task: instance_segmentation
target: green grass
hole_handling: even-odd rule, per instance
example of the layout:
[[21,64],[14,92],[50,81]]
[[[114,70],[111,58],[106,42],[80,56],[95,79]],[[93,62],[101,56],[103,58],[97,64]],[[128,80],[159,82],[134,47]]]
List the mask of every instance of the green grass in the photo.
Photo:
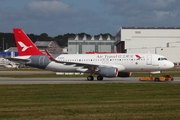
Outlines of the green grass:
[[140,119],[144,120],[169,119],[180,119],[180,84],[166,83],[133,83],[129,84],[125,83],[121,83],[119,84],[66,84],[44,85],[0,85],[0,120],[111,120]]

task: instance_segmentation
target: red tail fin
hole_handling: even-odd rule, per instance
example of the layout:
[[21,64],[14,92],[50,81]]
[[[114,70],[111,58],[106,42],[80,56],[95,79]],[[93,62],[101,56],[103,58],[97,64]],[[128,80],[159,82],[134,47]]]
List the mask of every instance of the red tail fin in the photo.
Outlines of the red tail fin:
[[21,56],[30,55],[40,55],[44,54],[40,51],[39,50],[30,39],[26,34],[21,28],[14,28],[13,30],[15,38],[16,43],[18,50],[19,55]]

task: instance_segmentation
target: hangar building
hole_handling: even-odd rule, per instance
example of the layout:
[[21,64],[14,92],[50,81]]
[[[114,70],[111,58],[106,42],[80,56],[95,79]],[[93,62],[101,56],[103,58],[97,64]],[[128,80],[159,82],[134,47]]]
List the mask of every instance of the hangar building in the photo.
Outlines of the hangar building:
[[180,27],[121,27],[121,28],[116,35],[115,38],[116,41],[115,44],[117,48],[117,52],[126,53],[146,53],[151,52],[149,53],[154,53],[166,56],[168,59],[172,61],[176,64],[180,65]]
[[84,35],[84,37],[79,37],[81,36],[76,35],[76,37],[72,39],[73,38],[68,39],[68,54],[85,54],[89,52],[116,52],[116,47],[114,43],[115,41],[114,37],[110,36],[111,35],[103,36],[102,35],[96,36],[90,36]]

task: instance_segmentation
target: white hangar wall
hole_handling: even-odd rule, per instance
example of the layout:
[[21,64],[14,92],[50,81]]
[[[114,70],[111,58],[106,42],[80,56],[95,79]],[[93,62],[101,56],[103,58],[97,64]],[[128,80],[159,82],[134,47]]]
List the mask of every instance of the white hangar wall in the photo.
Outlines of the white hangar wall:
[[127,49],[127,53],[155,53],[155,48],[153,47],[149,48],[129,48]]
[[125,41],[125,49],[132,48],[137,48],[148,47],[146,48],[153,47],[167,47],[169,43],[176,42],[180,41],[180,29],[175,29],[177,28],[172,29],[168,28],[165,29],[161,28],[162,29],[154,28],[137,28],[139,29],[134,28],[132,29],[121,29],[121,41]]
[[171,42],[167,44],[167,47],[180,47],[180,41],[176,42]]
[[163,48],[156,48],[157,54],[159,54],[165,56],[167,58],[171,61],[172,61],[177,64],[180,65],[180,47],[165,47]]
[[163,55],[166,57],[170,60],[180,65],[180,27],[122,27],[118,32],[115,37],[118,42],[121,43],[121,41],[124,41],[124,48],[127,53],[149,53],[147,52],[154,53]]

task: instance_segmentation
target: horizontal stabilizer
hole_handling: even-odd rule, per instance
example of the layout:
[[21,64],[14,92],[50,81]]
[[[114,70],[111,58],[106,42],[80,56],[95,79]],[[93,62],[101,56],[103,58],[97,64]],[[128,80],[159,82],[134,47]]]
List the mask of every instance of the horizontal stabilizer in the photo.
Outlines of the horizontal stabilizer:
[[13,58],[5,58],[11,61],[24,64],[30,61],[30,59],[26,59],[15,57]]

